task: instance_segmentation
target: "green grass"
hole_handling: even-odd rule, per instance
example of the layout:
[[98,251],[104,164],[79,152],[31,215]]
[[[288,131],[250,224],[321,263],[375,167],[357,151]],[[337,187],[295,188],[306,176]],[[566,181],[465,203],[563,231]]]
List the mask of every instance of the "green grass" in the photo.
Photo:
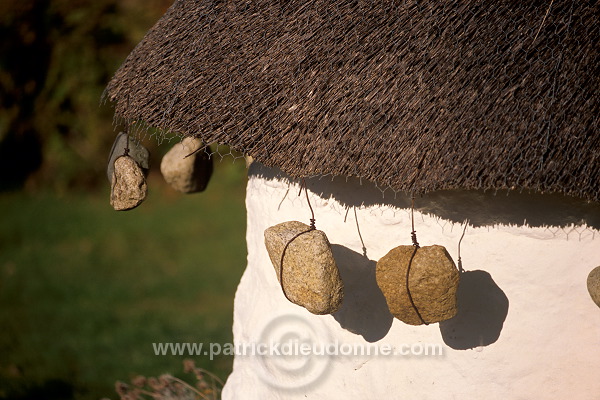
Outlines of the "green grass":
[[[126,381],[138,374],[154,376],[169,372],[181,377],[183,356],[154,356],[152,342],[231,342],[233,297],[246,262],[244,193],[246,188],[243,161],[232,164],[232,158],[225,158],[222,163],[216,163],[215,173],[205,192],[186,196],[176,194],[153,177],[149,181],[150,196],[137,209],[126,212],[114,212],[110,206],[108,184],[100,193],[60,195],[49,193],[31,195],[23,193],[0,194],[0,398],[73,398],[80,399],[117,398],[113,384],[118,380]],[[225,378],[231,369],[232,357],[217,357],[214,361],[194,356],[197,365]]]

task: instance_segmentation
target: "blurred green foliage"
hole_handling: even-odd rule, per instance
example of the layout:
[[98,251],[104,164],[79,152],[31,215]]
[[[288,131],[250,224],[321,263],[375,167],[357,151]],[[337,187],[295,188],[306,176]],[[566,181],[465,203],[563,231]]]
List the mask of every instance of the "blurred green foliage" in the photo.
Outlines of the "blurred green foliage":
[[155,355],[151,344],[163,342],[231,343],[234,293],[245,265],[244,161],[228,158],[219,163],[206,192],[184,197],[160,182],[162,178],[154,171],[149,176],[150,195],[140,207],[127,212],[116,212],[109,206],[109,187],[88,193],[13,192],[0,195],[0,338],[0,399],[58,399],[97,400],[104,397],[117,398],[114,387],[116,380],[128,381],[137,375],[155,376],[168,372],[188,381],[190,377],[183,373],[183,359],[192,357],[197,365],[214,373],[224,380],[231,371],[233,358],[223,355],[210,360],[207,356],[173,355]]
[[[112,107],[100,104],[102,91],[122,61],[171,4],[171,0],[1,0],[0,11],[0,192],[0,251],[0,399],[97,399],[104,396],[115,398],[114,383],[140,374],[151,375],[181,372],[183,357],[153,355],[151,342],[231,342],[233,295],[245,264],[244,227],[244,163],[227,157],[218,166],[206,192],[195,196],[181,196],[166,186],[156,171],[159,157],[170,147],[142,138],[151,151],[153,168],[148,179],[150,196],[138,209],[122,214],[110,209],[106,166],[108,153],[115,136]],[[221,357],[214,360],[196,359],[197,364],[225,378],[231,368],[231,357]],[[225,155],[229,150],[222,146],[218,151]]]
[[95,187],[103,176],[108,150],[114,137],[112,108],[108,105],[100,106],[101,95],[110,78],[131,50],[171,4],[173,0],[3,0],[0,4],[0,119],[0,190],[13,189],[23,187],[65,190],[73,187],[84,188]]

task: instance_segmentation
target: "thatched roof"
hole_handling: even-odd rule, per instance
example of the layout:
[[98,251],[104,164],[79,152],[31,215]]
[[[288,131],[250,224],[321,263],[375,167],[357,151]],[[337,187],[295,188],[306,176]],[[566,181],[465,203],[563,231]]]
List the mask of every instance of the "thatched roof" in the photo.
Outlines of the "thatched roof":
[[177,0],[123,63],[106,90],[109,99],[114,103],[117,117],[129,123],[137,122],[186,135],[200,135],[205,142],[225,143],[267,165],[278,167],[294,177],[327,174],[362,177],[399,190],[417,192],[454,188],[475,189],[521,189],[561,193],[600,201],[599,59],[599,3],[573,0],[519,1],[353,1]]

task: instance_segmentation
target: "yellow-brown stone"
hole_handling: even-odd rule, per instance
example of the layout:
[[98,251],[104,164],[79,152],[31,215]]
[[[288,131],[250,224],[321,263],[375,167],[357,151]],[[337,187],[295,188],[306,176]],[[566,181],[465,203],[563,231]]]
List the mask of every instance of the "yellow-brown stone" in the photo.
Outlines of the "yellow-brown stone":
[[587,281],[587,285],[588,291],[592,299],[597,306],[600,307],[600,265],[592,270],[588,276]]
[[[331,314],[338,310],[343,298],[343,284],[331,250],[330,244],[324,232],[315,229],[296,237],[287,247],[283,261],[283,287],[290,301],[305,308],[313,314]],[[280,265],[282,254],[287,243],[300,233],[309,230],[309,226],[297,221],[288,221],[269,228],[265,231],[265,242],[268,253],[279,280]]]
[[121,156],[114,161],[114,166],[112,179],[110,203],[113,208],[118,211],[128,210],[137,207],[147,197],[147,186],[144,174],[140,166],[136,163],[134,159],[128,156]]
[[[424,323],[434,323],[449,319],[457,314],[457,303],[456,296],[459,280],[459,273],[452,259],[443,246],[435,245],[418,248],[415,254],[415,247],[410,245],[395,247],[378,261],[376,268],[376,280],[386,299],[390,311],[396,318],[410,325],[420,325]],[[407,288],[407,272],[410,263],[410,270],[408,284],[414,305],[410,300]]]
[[204,150],[202,141],[196,138],[186,137],[181,142],[176,144],[166,153],[161,162],[160,169],[165,181],[176,190],[183,193],[191,193],[203,191],[206,187],[212,174],[213,169],[212,160]]

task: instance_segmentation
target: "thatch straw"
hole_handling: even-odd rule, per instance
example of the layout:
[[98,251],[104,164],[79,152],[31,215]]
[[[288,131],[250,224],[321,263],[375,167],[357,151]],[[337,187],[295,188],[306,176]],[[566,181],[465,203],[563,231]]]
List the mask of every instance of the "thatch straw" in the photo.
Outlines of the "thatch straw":
[[420,192],[452,188],[477,189],[529,189],[541,192],[559,192],[600,202],[600,148],[598,88],[599,2],[562,0],[525,2],[511,1],[309,1],[178,1],[173,5],[124,62],[107,88],[108,98],[114,102],[117,116],[130,123],[135,121],[186,135],[199,135],[206,143],[223,142],[269,166],[276,166],[295,177],[323,174],[358,176],[398,190]]

